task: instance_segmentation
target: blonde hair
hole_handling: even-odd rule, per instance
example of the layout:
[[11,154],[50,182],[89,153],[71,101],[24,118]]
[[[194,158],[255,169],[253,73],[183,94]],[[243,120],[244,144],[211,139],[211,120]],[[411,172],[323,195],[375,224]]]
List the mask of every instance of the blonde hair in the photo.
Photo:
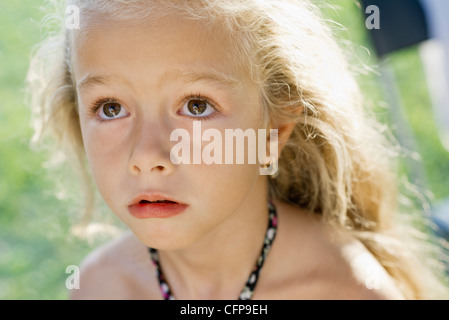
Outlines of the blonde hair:
[[[297,123],[279,159],[279,176],[270,180],[270,191],[273,196],[322,216],[324,222],[351,233],[359,239],[395,280],[406,298],[417,299],[438,297],[439,279],[423,268],[409,242],[405,243],[398,233],[398,199],[400,197],[391,160],[397,154],[386,138],[386,131],[364,107],[361,93],[344,55],[316,6],[305,0],[223,0],[167,1],[75,0],[70,3],[77,5],[85,16],[100,11],[114,19],[138,21],[145,18],[154,10],[185,15],[190,18],[212,23],[218,22],[225,28],[235,45],[235,58],[242,68],[247,68],[252,79],[259,84],[261,101],[268,118],[278,125],[293,121]],[[84,150],[81,137],[76,101],[76,93],[71,72],[71,31],[54,33],[38,50],[30,69],[30,81],[34,105],[40,120],[37,133],[49,126],[59,139],[69,143],[80,164],[84,162]],[[88,182],[87,169],[81,164],[83,175]],[[94,201],[88,198],[89,209]]]

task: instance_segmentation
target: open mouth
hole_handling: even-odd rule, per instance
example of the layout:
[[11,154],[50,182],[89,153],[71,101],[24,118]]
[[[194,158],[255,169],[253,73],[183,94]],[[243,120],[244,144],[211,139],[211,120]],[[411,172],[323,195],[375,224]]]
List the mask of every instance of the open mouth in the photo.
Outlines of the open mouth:
[[142,200],[138,203],[141,204],[146,204],[159,203],[176,204],[177,204],[177,202],[161,199],[163,200],[150,201],[146,200]]
[[149,193],[138,195],[128,207],[130,214],[136,218],[140,219],[159,218],[169,218],[184,212],[189,205],[184,203],[179,202],[172,198],[167,195],[159,194],[154,194]]

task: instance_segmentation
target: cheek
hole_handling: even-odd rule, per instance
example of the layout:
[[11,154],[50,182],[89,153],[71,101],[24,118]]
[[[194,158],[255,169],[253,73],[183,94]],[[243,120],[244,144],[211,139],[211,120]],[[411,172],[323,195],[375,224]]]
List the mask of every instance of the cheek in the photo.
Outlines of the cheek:
[[92,131],[92,127],[86,117],[82,112],[80,115],[80,125],[82,138],[84,147],[89,163],[91,162],[91,150],[93,150],[96,143],[95,135],[93,129]]
[[99,163],[101,163],[105,157],[103,154],[105,150],[100,147],[104,139],[100,136],[88,125],[82,126],[81,125],[83,142],[88,162],[94,174],[99,166]]
[[121,163],[123,163],[122,159],[125,152],[122,145],[123,142],[115,136],[113,136],[98,126],[87,123],[81,126],[83,142],[89,166],[96,184],[101,194],[105,197],[107,187],[113,185],[113,180],[115,179],[117,170],[122,167]]
[[191,171],[192,177],[191,181],[196,181],[194,184],[198,193],[202,200],[205,207],[226,208],[232,212],[247,196],[251,191],[258,180],[258,174],[259,170],[257,165],[241,165],[233,164],[231,165],[202,165]]

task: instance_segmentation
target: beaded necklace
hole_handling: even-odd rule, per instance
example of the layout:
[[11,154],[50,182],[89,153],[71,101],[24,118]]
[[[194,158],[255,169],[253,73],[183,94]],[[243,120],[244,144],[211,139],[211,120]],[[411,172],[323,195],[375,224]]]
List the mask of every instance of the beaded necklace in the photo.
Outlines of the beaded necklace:
[[[254,268],[250,274],[246,283],[239,296],[239,300],[248,300],[252,299],[255,288],[259,278],[259,274],[269,251],[275,238],[277,230],[277,214],[273,203],[270,200],[268,204],[269,214],[269,221],[264,240],[262,250]],[[175,299],[162,271],[159,261],[159,255],[157,250],[153,248],[149,248],[150,257],[156,269],[156,275],[158,279],[162,295],[165,300],[173,300]]]

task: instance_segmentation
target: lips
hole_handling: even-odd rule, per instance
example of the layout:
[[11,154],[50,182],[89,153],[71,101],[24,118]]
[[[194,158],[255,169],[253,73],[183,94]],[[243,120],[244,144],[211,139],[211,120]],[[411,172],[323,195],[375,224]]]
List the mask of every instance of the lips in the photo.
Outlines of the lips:
[[142,200],[138,203],[140,204],[153,203],[169,203],[174,204],[178,202],[174,202],[169,200],[162,199],[163,200],[150,201],[146,200]]
[[157,193],[142,193],[144,194],[140,194],[136,197],[135,197],[131,203],[131,205],[141,203],[159,203],[157,202],[166,203],[181,203],[181,202],[174,198],[168,195]]
[[187,204],[181,202],[173,197],[162,194],[151,193],[147,193],[136,196],[128,207],[130,214],[136,218],[140,219],[159,218],[169,218],[177,215],[183,212],[188,206]]

